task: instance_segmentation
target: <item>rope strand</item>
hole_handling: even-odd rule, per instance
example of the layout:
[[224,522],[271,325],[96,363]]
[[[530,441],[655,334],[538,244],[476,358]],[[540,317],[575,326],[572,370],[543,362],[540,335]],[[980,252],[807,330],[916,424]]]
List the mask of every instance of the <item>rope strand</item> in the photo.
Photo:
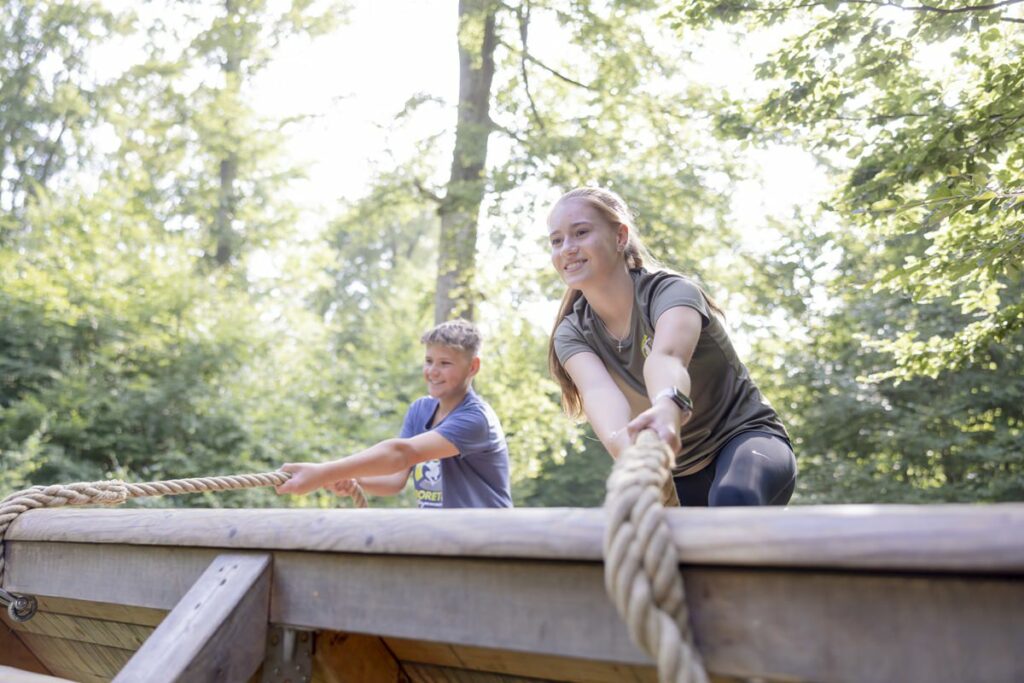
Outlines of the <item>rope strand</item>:
[[626,624],[633,641],[656,661],[661,683],[707,683],[708,676],[693,640],[682,577],[679,571],[679,555],[664,518],[663,491],[671,476],[672,456],[665,444],[650,430],[640,434],[636,442],[619,456],[608,480],[605,504],[607,523],[604,547],[606,590]]

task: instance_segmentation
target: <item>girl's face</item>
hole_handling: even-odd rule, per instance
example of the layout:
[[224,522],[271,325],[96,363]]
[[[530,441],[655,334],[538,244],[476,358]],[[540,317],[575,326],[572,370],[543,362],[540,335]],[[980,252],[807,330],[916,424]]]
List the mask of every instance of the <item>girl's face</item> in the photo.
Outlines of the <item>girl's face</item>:
[[460,397],[465,394],[479,367],[479,358],[471,357],[462,350],[440,345],[428,345],[425,350],[423,372],[427,385],[428,394],[432,397],[441,400],[448,398]]
[[600,281],[625,263],[622,253],[628,238],[628,228],[623,224],[614,225],[608,222],[601,212],[584,199],[571,198],[556,205],[548,220],[551,262],[567,286],[581,290],[585,285]]

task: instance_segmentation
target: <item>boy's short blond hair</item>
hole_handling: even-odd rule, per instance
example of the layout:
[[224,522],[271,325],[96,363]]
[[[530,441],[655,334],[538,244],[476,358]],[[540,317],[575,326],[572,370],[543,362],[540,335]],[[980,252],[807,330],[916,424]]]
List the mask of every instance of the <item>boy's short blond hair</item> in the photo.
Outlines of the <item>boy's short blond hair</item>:
[[461,350],[471,357],[478,357],[482,343],[482,339],[479,329],[472,323],[464,319],[456,319],[441,323],[423,334],[420,341],[425,345],[438,345]]

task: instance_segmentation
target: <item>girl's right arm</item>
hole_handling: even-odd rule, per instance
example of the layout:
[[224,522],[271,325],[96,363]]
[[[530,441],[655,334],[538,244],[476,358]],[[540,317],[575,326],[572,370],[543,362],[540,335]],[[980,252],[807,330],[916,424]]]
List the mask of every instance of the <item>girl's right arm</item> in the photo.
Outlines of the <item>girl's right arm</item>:
[[569,358],[564,364],[565,369],[579,390],[583,405],[584,413],[601,442],[612,457],[616,458],[631,442],[626,428],[630,420],[630,408],[629,403],[603,363],[594,352],[580,352]]

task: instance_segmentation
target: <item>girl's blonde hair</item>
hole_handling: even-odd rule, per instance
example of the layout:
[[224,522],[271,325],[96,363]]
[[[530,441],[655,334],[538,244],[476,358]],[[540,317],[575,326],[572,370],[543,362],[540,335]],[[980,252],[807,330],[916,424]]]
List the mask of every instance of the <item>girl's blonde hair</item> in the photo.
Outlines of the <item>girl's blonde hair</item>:
[[[635,218],[625,202],[618,194],[605,188],[588,186],[574,189],[562,195],[552,208],[549,217],[557,207],[569,200],[578,199],[586,202],[593,208],[613,227],[624,225],[628,227],[628,240],[623,252],[628,269],[669,270],[653,258],[641,239],[635,223]],[[576,418],[582,414],[582,400],[578,388],[557,357],[554,341],[555,334],[563,318],[571,313],[575,304],[582,295],[579,289],[568,288],[563,296],[549,341],[548,352],[548,363],[550,372],[560,385],[564,410],[571,417]],[[712,311],[723,317],[722,309],[701,289],[702,293]]]

